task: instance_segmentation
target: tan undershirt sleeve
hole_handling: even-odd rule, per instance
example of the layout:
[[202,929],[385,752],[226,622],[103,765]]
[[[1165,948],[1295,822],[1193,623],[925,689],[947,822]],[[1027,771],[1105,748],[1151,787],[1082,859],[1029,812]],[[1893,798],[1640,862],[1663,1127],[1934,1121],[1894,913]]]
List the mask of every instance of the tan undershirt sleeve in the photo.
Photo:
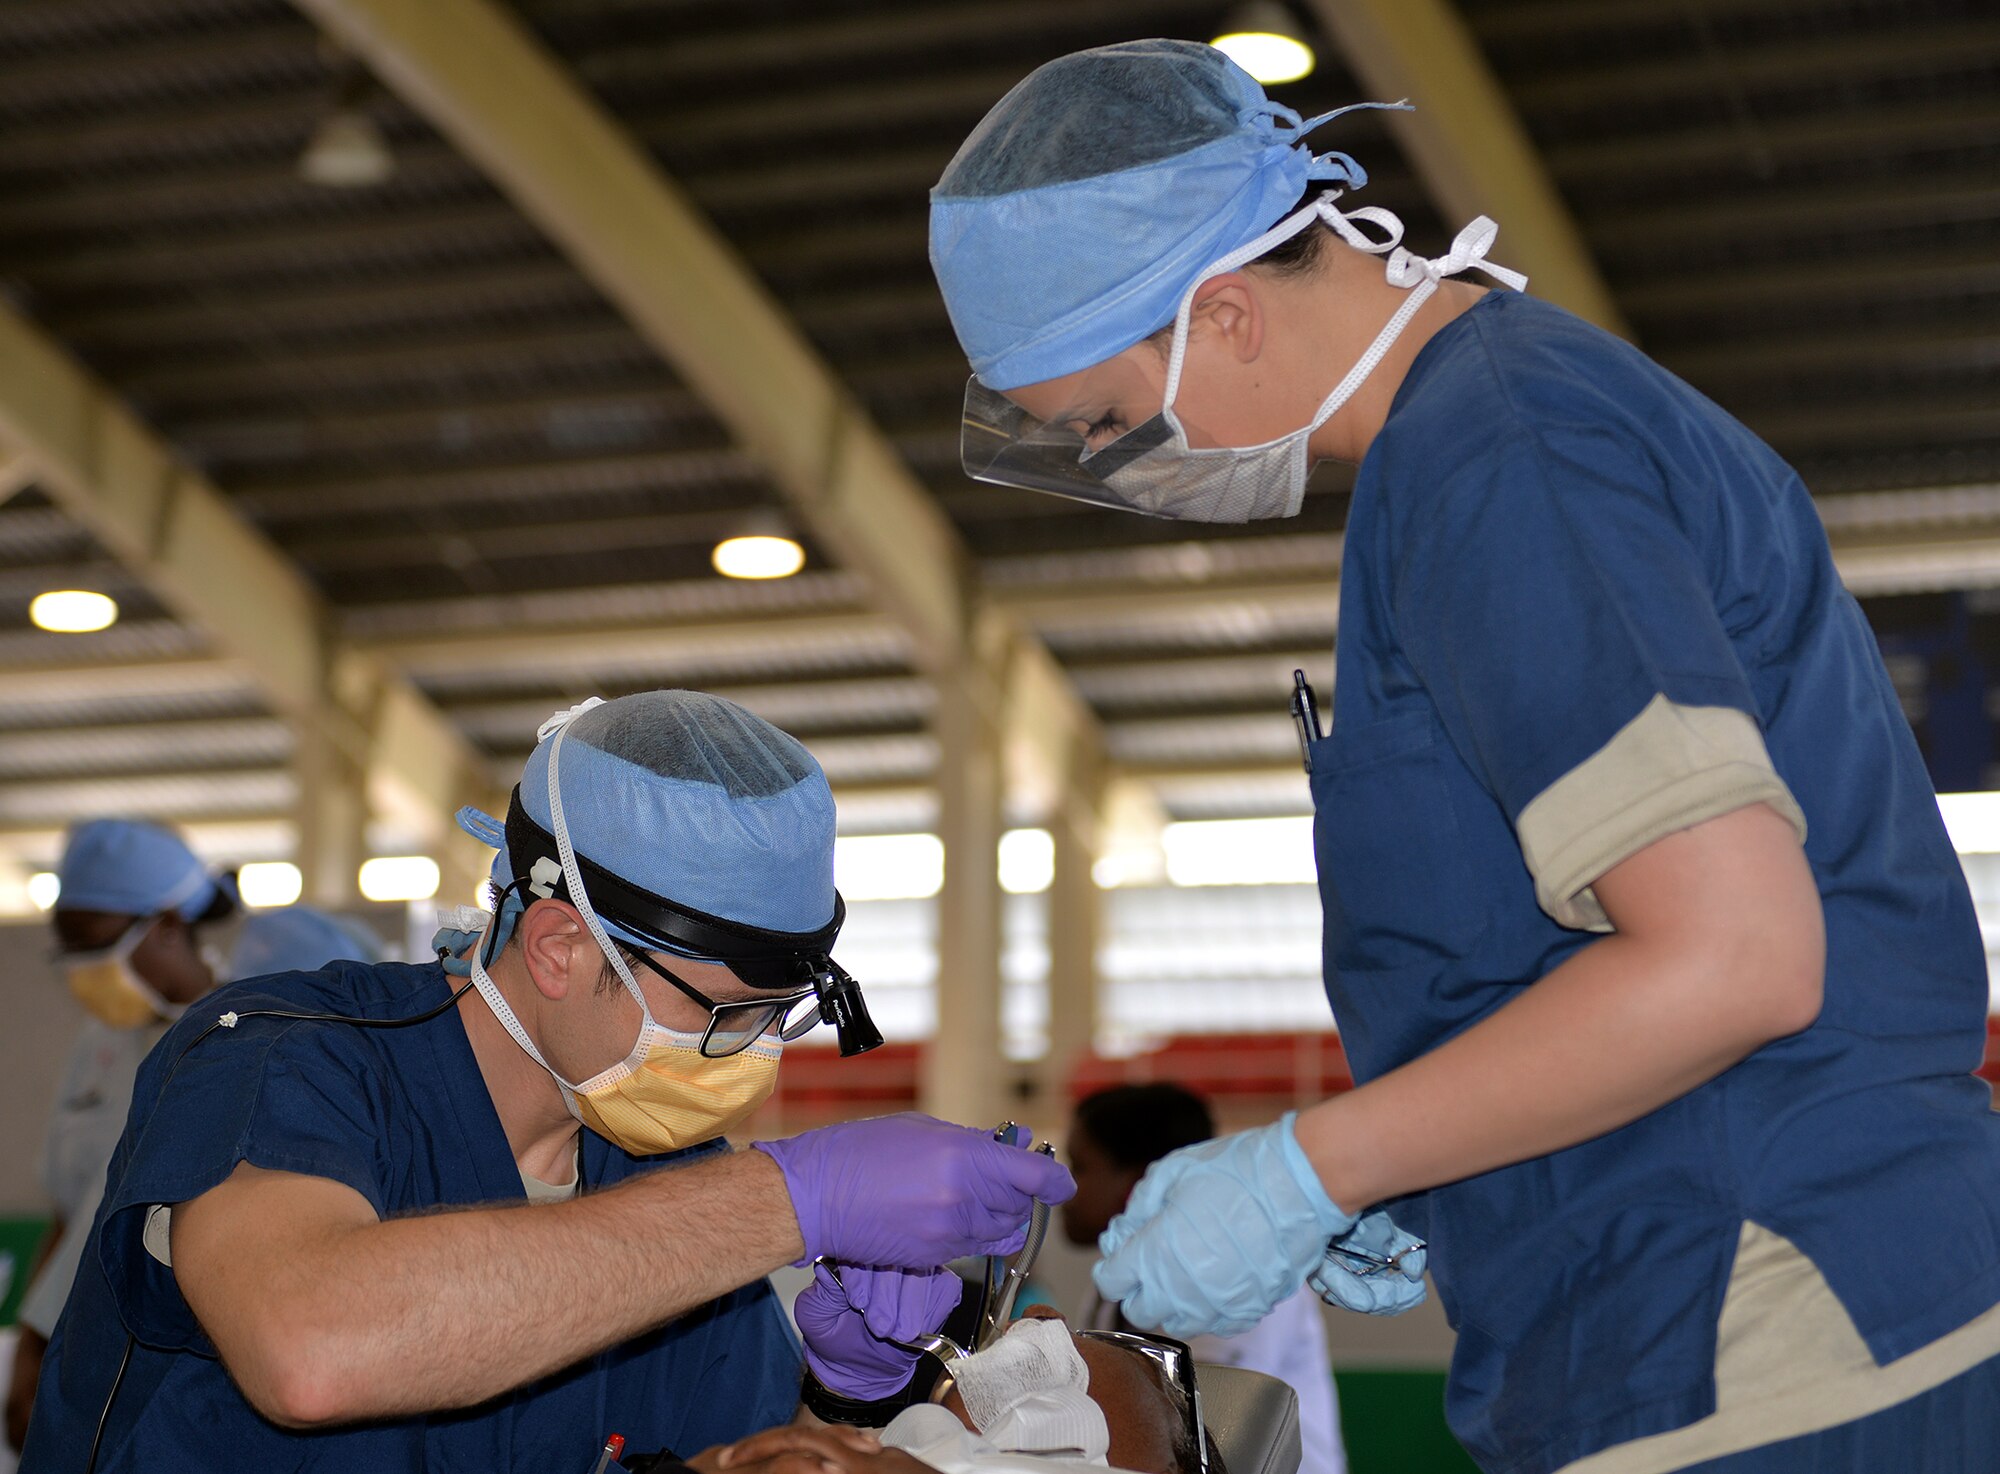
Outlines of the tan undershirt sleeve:
[[1767,803],[1793,824],[1803,844],[1807,825],[1797,802],[1775,771],[1755,720],[1734,708],[1681,706],[1659,695],[1597,752],[1548,787],[1525,807],[1515,827],[1541,908],[1562,926],[1601,932],[1613,929],[1590,886],[1620,862],[1664,836],[1755,803]]
[[1943,1384],[2000,1353],[2000,1306],[1987,1311],[1960,1329],[1883,1367],[1876,1365],[1858,1331],[1818,1269],[1789,1240],[1755,1223],[1745,1222],[1720,1316],[1715,1367],[1717,1411],[1691,1425],[1611,1447],[1565,1466],[1557,1474],[1662,1474],[1857,1420]]

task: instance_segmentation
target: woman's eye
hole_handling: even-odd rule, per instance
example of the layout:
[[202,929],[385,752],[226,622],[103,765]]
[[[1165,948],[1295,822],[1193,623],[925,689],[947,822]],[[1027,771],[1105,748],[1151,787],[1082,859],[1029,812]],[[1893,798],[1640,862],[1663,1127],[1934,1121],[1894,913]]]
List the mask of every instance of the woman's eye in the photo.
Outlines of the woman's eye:
[[1093,446],[1106,443],[1122,433],[1122,423],[1113,415],[1108,414],[1087,425],[1084,432],[1085,441]]

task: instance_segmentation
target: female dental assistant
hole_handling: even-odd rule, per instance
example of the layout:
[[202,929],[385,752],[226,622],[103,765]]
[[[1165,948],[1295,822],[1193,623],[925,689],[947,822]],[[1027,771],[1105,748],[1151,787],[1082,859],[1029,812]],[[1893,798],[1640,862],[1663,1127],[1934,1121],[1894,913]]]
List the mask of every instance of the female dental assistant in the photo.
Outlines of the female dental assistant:
[[1480,219],[1432,262],[1403,251],[1394,216],[1339,203],[1366,175],[1347,155],[1310,153],[1304,124],[1210,47],[1152,40],[1076,54],[1045,65],[1006,96],[965,142],[932,195],[932,262],[975,375],[966,399],[965,459],[972,475],[1195,522],[1295,514],[1314,460],[1359,464],[1345,535],[1332,733],[1310,744],[1328,989],[1360,1088],[1265,1128],[1184,1150],[1155,1165],[1104,1237],[1097,1285],[1135,1320],[1181,1335],[1246,1327],[1309,1278],[1329,1301],[1391,1313],[1422,1297],[1420,1238],[1458,1336],[1447,1400],[1452,1428],[1489,1472],[1965,1470],[2000,1468],[2000,1126],[1977,1079],[1988,999],[1985,961],[1969,898],[1916,748],[1860,610],[1841,588],[1807,490],[1748,430],[1624,343],[1534,298],[1450,279],[1475,267],[1512,290],[1522,279],[1484,261],[1495,227]]

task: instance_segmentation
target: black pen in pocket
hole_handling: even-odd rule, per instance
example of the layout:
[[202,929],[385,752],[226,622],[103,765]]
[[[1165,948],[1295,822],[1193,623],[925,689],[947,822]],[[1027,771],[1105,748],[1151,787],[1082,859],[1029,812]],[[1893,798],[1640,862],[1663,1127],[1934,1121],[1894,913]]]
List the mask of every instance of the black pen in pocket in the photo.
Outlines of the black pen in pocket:
[[1291,711],[1297,725],[1303,768],[1309,774],[1312,770],[1311,743],[1325,735],[1321,732],[1315,694],[1302,669],[1294,669],[1294,688],[1290,700]]

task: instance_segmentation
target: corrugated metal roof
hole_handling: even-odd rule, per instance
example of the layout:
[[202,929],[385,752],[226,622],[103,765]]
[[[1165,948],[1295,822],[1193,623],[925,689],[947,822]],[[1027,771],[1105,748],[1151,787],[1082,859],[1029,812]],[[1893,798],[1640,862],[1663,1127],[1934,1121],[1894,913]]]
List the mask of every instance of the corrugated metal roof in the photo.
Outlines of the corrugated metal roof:
[[[537,705],[664,682],[723,687],[803,730],[855,785],[923,784],[937,760],[908,638],[870,612],[868,589],[819,546],[804,577],[759,588],[721,582],[706,567],[713,540],[778,498],[713,414],[479,170],[382,88],[362,102],[396,153],[395,177],[373,190],[325,190],[301,181],[295,159],[330,104],[343,61],[284,0],[22,0],[0,8],[0,290],[73,350],[296,560],[333,606],[342,635],[390,653],[497,760],[517,751]],[[1287,524],[1196,530],[967,483],[955,460],[963,366],[925,264],[925,190],[983,109],[1037,62],[1075,47],[1150,33],[1203,37],[1228,6],[1200,0],[519,0],[521,17],[712,219],[897,444],[971,549],[986,589],[1022,610],[1174,813],[1290,812],[1301,802],[1282,702],[1291,667],[1328,679],[1348,473],[1322,467],[1301,517]],[[1838,534],[1933,522],[1990,530],[2000,517],[1895,496],[2000,480],[2000,19],[1983,0],[1462,0],[1462,9],[1646,348],[1770,438],[1819,492],[1883,492],[1829,512]],[[47,499],[29,489],[0,509],[0,824],[20,827],[131,801],[159,813],[289,806],[280,731],[251,687]],[[1369,165],[1368,201],[1404,211],[1418,249],[1442,248],[1447,232],[1378,118],[1343,122],[1340,142]],[[50,581],[96,582],[126,602],[126,621],[102,635],[56,638],[26,628],[25,601]],[[1357,87],[1325,47],[1321,71],[1279,95],[1305,112],[1353,99]],[[928,811],[901,789],[856,824]],[[62,735],[102,724],[101,743]]]

